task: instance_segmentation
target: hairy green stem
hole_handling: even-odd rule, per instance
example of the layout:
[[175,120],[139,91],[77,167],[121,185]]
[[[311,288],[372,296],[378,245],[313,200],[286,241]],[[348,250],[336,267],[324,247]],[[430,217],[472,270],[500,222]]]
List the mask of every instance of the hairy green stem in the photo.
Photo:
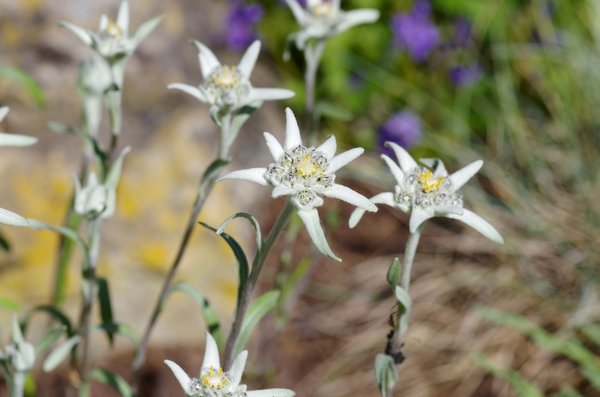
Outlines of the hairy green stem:
[[90,338],[92,326],[92,315],[93,305],[96,294],[96,270],[99,254],[102,221],[100,217],[91,221],[88,226],[89,232],[89,246],[87,266],[83,266],[83,283],[84,287],[83,294],[83,304],[80,319],[80,330],[82,350],[81,360],[79,369],[81,377],[84,378],[89,371],[90,359]]
[[274,244],[281,233],[294,210],[293,204],[287,201],[280,213],[275,223],[263,245],[259,247],[253,261],[251,271],[246,283],[240,286],[241,290],[240,301],[236,311],[234,321],[226,343],[224,357],[224,368],[229,368],[234,358],[235,349],[242,327],[245,316],[250,303],[252,293],[266,259]]
[[10,383],[10,397],[24,397],[24,388],[26,373],[19,371],[15,371],[12,376],[12,380]]
[[[410,233],[405,249],[402,265],[402,274],[400,282],[400,285],[408,294],[410,285],[412,269],[416,252],[422,232],[423,225],[413,233]],[[399,305],[398,310],[398,315],[394,325],[394,333],[392,341],[392,353],[399,353],[402,347],[404,334],[400,328],[401,321],[400,320],[402,315],[405,315],[404,308]]]

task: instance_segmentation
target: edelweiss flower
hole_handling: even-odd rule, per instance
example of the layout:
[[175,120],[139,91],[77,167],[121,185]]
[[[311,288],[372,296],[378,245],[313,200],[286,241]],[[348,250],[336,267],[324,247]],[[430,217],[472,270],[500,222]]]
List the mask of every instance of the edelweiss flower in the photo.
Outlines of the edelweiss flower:
[[95,173],[91,172],[88,177],[86,186],[82,187],[78,179],[74,178],[76,189],[74,208],[75,212],[88,218],[93,219],[98,217],[105,218],[109,218],[114,214],[116,197],[115,190],[99,183]]
[[121,4],[118,11],[116,20],[111,19],[105,15],[101,17],[98,32],[93,32],[67,22],[61,22],[61,25],[68,29],[87,45],[93,49],[106,60],[109,64],[113,64],[118,61],[131,55],[139,44],[153,31],[160,22],[163,17],[156,17],[143,23],[138,29],[133,36],[129,36],[129,5],[127,0],[124,0]]
[[[472,163],[449,176],[441,161],[432,159],[422,159],[421,162],[434,170],[424,167],[420,167],[414,159],[403,148],[389,141],[387,145],[392,148],[398,160],[398,164],[385,154],[381,156],[388,166],[397,182],[394,192],[386,192],[378,194],[370,199],[374,204],[385,204],[399,209],[404,212],[410,213],[410,233],[416,232],[420,225],[428,219],[438,215],[459,220],[472,227],[488,238],[498,243],[503,243],[503,239],[495,228],[476,214],[464,208],[462,196],[457,191],[482,167],[483,161],[479,160]],[[357,208],[350,218],[350,227],[354,227],[363,216],[364,210]]]
[[268,133],[264,133],[265,141],[275,161],[265,168],[257,168],[235,171],[225,175],[221,179],[237,179],[248,180],[265,186],[269,185],[273,186],[272,197],[289,196],[314,243],[321,252],[335,260],[342,261],[331,250],[325,238],[316,208],[323,204],[322,196],[337,198],[359,207],[363,210],[375,212],[377,208],[365,197],[347,187],[335,183],[335,172],[362,154],[364,150],[360,148],[355,148],[335,156],[336,141],[334,136],[329,137],[324,143],[317,147],[307,147],[302,144],[299,128],[293,112],[287,107],[286,112],[286,134],[284,148],[274,136]]
[[180,366],[174,362],[169,360],[164,361],[169,367],[179,382],[186,396],[191,397],[292,397],[296,394],[291,390],[287,389],[271,389],[251,391],[247,391],[246,385],[240,383],[246,362],[247,356],[247,351],[242,351],[236,358],[229,371],[225,372],[221,368],[217,345],[213,337],[207,333],[207,337],[205,350],[205,354],[199,378],[190,378]]
[[261,46],[260,41],[257,40],[247,49],[238,65],[222,65],[211,50],[199,41],[193,41],[199,52],[198,56],[203,82],[197,87],[179,83],[170,84],[168,88],[181,90],[214,107],[218,110],[232,111],[254,102],[258,101],[286,99],[294,96],[294,92],[286,89],[268,88],[254,88],[250,82],[250,76],[255,65]]
[[305,8],[302,7],[297,0],[285,0],[290,8],[296,19],[303,29],[294,35],[297,47],[303,49],[307,40],[311,38],[322,39],[332,36],[347,30],[356,25],[373,22],[379,18],[379,11],[374,9],[363,9],[348,11],[346,12],[340,9],[340,0],[308,0]]

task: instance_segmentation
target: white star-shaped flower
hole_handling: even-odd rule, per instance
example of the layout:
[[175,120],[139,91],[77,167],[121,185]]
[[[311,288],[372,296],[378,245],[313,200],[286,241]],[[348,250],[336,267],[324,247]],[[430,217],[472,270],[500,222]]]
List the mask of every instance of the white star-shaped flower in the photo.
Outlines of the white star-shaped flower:
[[349,11],[344,11],[340,9],[340,0],[308,0],[306,8],[299,4],[297,0],[285,0],[290,8],[296,19],[303,29],[293,36],[299,49],[303,49],[306,43],[310,38],[323,39],[340,33],[360,24],[375,22],[379,17],[379,11],[375,9],[361,9]]
[[129,35],[129,5],[127,0],[124,0],[120,5],[115,21],[105,15],[101,17],[98,31],[94,32],[80,27],[68,22],[61,22],[62,26],[68,29],[105,59],[109,64],[113,64],[131,55],[139,44],[153,31],[160,22],[163,17],[156,17],[149,20],[142,24],[132,36]]
[[247,391],[246,385],[240,384],[247,358],[247,351],[242,351],[235,359],[229,371],[225,372],[221,369],[217,344],[213,337],[207,333],[207,337],[205,350],[205,354],[199,377],[195,378],[190,378],[187,374],[179,365],[172,361],[166,359],[165,361],[179,382],[186,396],[191,397],[292,397],[296,395],[292,390],[286,389],[270,389],[251,391]]
[[[441,161],[432,159],[422,159],[421,162],[425,165],[432,168],[420,167],[407,151],[395,143],[387,142],[387,146],[392,148],[397,158],[398,164],[385,154],[381,156],[389,168],[396,181],[395,191],[380,193],[370,199],[374,204],[385,204],[399,209],[404,212],[410,213],[409,232],[414,233],[428,219],[437,216],[442,216],[459,220],[475,229],[486,237],[497,243],[503,243],[503,238],[493,226],[473,212],[463,208],[463,198],[457,191],[483,166],[483,161],[478,160],[449,175]],[[350,218],[350,227],[354,227],[360,220],[364,214],[364,210],[357,208]]]
[[220,179],[235,179],[248,180],[266,186],[273,186],[272,197],[288,196],[306,227],[309,234],[316,247],[324,254],[337,261],[341,261],[331,250],[326,240],[320,221],[317,208],[323,204],[322,196],[340,199],[367,211],[375,212],[378,208],[364,196],[345,186],[335,183],[335,172],[362,154],[364,150],[360,148],[354,148],[335,156],[336,141],[334,136],[330,136],[325,142],[316,148],[303,146],[298,125],[293,112],[287,107],[286,112],[286,118],[285,145],[281,145],[274,136],[266,132],[264,134],[267,145],[274,160],[268,167],[235,171],[225,175]]
[[222,65],[212,51],[199,41],[193,41],[198,50],[199,64],[203,81],[198,87],[180,83],[169,84],[170,89],[178,89],[187,93],[219,110],[233,111],[255,102],[261,102],[267,100],[278,100],[290,98],[296,94],[291,90],[275,88],[254,88],[250,82],[250,77],[258,57],[261,46],[260,41],[257,40],[247,49],[238,65]]

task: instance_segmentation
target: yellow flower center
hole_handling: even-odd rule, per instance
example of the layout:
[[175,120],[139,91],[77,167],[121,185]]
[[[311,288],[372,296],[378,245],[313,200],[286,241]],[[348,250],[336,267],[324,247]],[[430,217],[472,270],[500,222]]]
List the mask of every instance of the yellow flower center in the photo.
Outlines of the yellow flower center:
[[122,29],[121,28],[114,20],[110,19],[109,20],[105,29],[104,32],[111,37],[116,39],[120,39],[123,33]]
[[296,163],[295,168],[298,175],[302,177],[314,176],[318,174],[323,174],[323,169],[312,161],[312,155],[313,154],[309,153]]
[[210,366],[207,372],[201,375],[201,380],[204,385],[209,388],[213,390],[219,390],[225,387],[229,383],[229,379],[224,375],[222,368],[218,368],[218,371],[214,366]]
[[432,172],[428,170],[418,173],[418,180],[420,184],[423,191],[427,193],[437,191],[440,187],[444,179],[443,175],[435,179]]
[[230,89],[239,83],[239,73],[236,67],[232,65],[231,66],[223,65],[212,77],[212,82],[223,88]]
[[331,3],[327,2],[322,2],[312,7],[311,10],[312,15],[319,17],[325,17],[331,15],[333,11],[333,7]]

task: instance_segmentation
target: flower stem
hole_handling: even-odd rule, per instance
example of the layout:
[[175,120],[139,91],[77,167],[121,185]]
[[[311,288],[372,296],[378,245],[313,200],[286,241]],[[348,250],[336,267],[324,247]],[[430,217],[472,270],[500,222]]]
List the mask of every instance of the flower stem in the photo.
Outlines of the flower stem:
[[307,46],[305,50],[305,59],[306,63],[305,78],[305,108],[307,120],[307,127],[309,135],[309,141],[310,145],[316,145],[318,140],[318,136],[316,124],[315,105],[316,76],[325,45],[325,40],[317,40],[315,44]]
[[92,324],[92,314],[94,299],[96,295],[96,270],[99,254],[102,220],[98,218],[90,222],[89,226],[89,244],[88,259],[83,267],[83,297],[84,301],[80,318],[80,328],[82,351],[80,366],[80,374],[83,379],[89,371],[90,357],[90,339]]
[[[402,273],[400,283],[400,287],[408,293],[410,285],[412,268],[416,252],[422,232],[423,226],[420,226],[414,233],[410,233],[405,249],[402,266]],[[392,354],[397,354],[401,352],[405,330],[400,330],[401,316],[405,315],[405,308],[399,305],[397,315],[398,313],[397,319],[394,323],[394,332],[391,347]]]
[[[196,196],[181,240],[177,251],[166,276],[151,315],[148,323],[145,328],[141,343],[138,348],[132,364],[133,374],[132,387],[136,395],[139,384],[139,373],[142,366],[145,361],[150,337],[152,331],[157,321],[161,311],[162,304],[184,255],[193,233],[197,220],[198,216],[213,188],[216,181],[220,175],[220,172],[208,174],[204,173],[200,180]],[[228,157],[229,145],[227,141],[230,125],[230,115],[228,114],[223,117],[221,127],[217,161],[220,160],[226,161]]]
[[10,397],[24,397],[24,393],[25,373],[20,371],[14,371],[12,378],[12,382],[10,382]]
[[233,361],[235,352],[235,348],[241,332],[243,322],[252,297],[252,293],[266,259],[274,244],[286,225],[289,218],[294,211],[294,207],[292,203],[287,201],[280,213],[275,223],[263,245],[258,249],[252,264],[252,268],[249,276],[245,284],[240,286],[241,290],[240,301],[236,311],[234,321],[226,343],[224,357],[224,368],[229,368]]

